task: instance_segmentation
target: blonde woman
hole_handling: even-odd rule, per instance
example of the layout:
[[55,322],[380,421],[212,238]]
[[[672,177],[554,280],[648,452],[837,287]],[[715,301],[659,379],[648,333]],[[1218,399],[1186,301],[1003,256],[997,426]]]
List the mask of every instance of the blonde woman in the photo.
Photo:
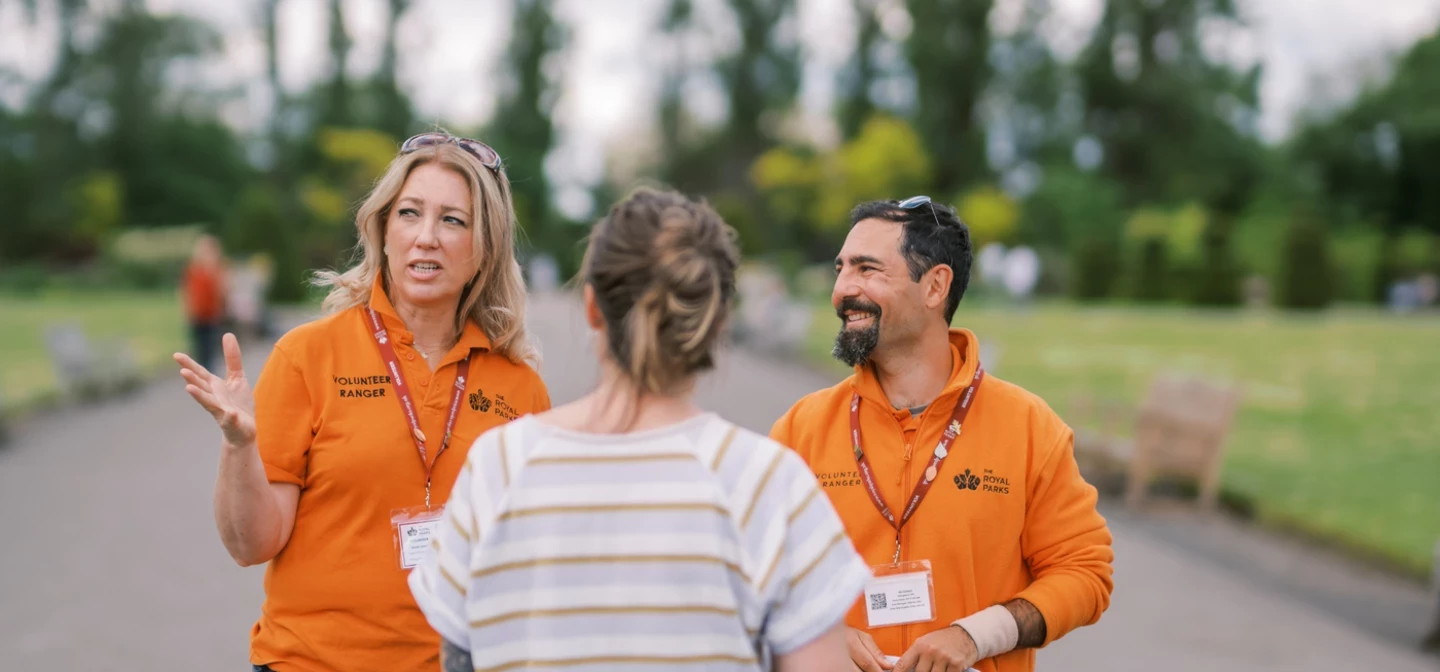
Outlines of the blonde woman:
[[471,452],[436,537],[436,550],[408,579],[421,608],[443,639],[443,670],[565,669],[570,670],[850,670],[842,620],[870,574],[810,471],[793,451],[696,407],[691,399],[697,375],[710,367],[734,293],[737,252],[730,229],[711,208],[674,193],[645,189],[618,203],[593,231],[582,272],[585,316],[595,335],[602,374],[597,390],[575,402],[485,433]]
[[263,611],[251,634],[251,664],[258,670],[376,671],[434,669],[439,643],[406,588],[406,576],[424,552],[471,443],[485,430],[550,406],[546,388],[530,365],[536,355],[524,328],[525,290],[513,249],[516,224],[509,186],[496,152],[480,142],[431,132],[408,139],[357,213],[360,263],[343,273],[319,273],[317,283],[329,288],[324,317],[290,331],[275,345],[252,395],[233,334],[224,336],[225,374],[218,377],[181,353],[176,355],[189,394],[218,421],[223,437],[214,501],[216,524],[226,549],[241,566],[267,563]]

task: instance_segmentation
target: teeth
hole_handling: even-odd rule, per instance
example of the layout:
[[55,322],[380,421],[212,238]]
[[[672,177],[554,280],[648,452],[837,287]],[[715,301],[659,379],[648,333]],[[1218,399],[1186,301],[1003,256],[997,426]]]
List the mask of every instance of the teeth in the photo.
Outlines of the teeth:
[[439,269],[439,266],[437,264],[427,263],[418,263],[413,265],[414,268],[420,271],[424,272],[435,271]]

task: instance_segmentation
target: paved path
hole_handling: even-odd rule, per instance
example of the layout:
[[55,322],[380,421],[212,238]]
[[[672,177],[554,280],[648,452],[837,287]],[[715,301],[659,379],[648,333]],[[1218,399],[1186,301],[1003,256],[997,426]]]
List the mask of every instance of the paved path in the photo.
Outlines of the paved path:
[[[261,600],[260,568],[238,569],[223,551],[213,527],[210,504],[217,438],[210,420],[190,402],[177,380],[147,388],[128,399],[53,414],[22,424],[12,445],[0,455],[0,615],[0,670],[244,670],[247,636]],[[1040,670],[1292,671],[1337,670],[1434,671],[1440,662],[1376,637],[1269,586],[1239,566],[1207,559],[1153,530],[1154,524],[1118,513],[1110,518],[1117,537],[1117,586],[1112,607],[1099,625],[1078,631],[1040,654]],[[701,403],[750,428],[763,431],[794,399],[829,382],[798,366],[732,351],[700,386]],[[577,311],[562,298],[537,298],[530,321],[546,350],[543,374],[557,403],[581,395],[595,379],[592,351]],[[251,347],[246,368],[258,370],[265,349]]]

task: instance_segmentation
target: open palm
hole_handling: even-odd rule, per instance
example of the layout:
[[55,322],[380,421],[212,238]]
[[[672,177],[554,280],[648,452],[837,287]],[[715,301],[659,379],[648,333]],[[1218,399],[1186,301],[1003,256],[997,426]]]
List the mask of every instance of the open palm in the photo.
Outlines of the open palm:
[[243,370],[239,345],[234,335],[228,333],[223,336],[223,347],[226,369],[224,377],[216,376],[184,353],[175,353],[174,358],[181,366],[181,376],[187,382],[186,391],[215,418],[223,433],[228,445],[237,447],[249,445],[255,441],[255,405],[253,393]]

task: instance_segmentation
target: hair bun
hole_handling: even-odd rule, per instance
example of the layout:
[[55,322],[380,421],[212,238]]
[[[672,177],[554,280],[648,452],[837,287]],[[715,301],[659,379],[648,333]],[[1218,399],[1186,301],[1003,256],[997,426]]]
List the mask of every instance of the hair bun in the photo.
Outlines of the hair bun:
[[699,371],[714,367],[712,354],[734,293],[734,274],[738,261],[734,232],[709,206],[688,199],[675,192],[640,189],[613,207],[593,232],[585,262],[584,276],[594,289],[601,312],[606,318],[610,352],[644,391],[663,394]]

